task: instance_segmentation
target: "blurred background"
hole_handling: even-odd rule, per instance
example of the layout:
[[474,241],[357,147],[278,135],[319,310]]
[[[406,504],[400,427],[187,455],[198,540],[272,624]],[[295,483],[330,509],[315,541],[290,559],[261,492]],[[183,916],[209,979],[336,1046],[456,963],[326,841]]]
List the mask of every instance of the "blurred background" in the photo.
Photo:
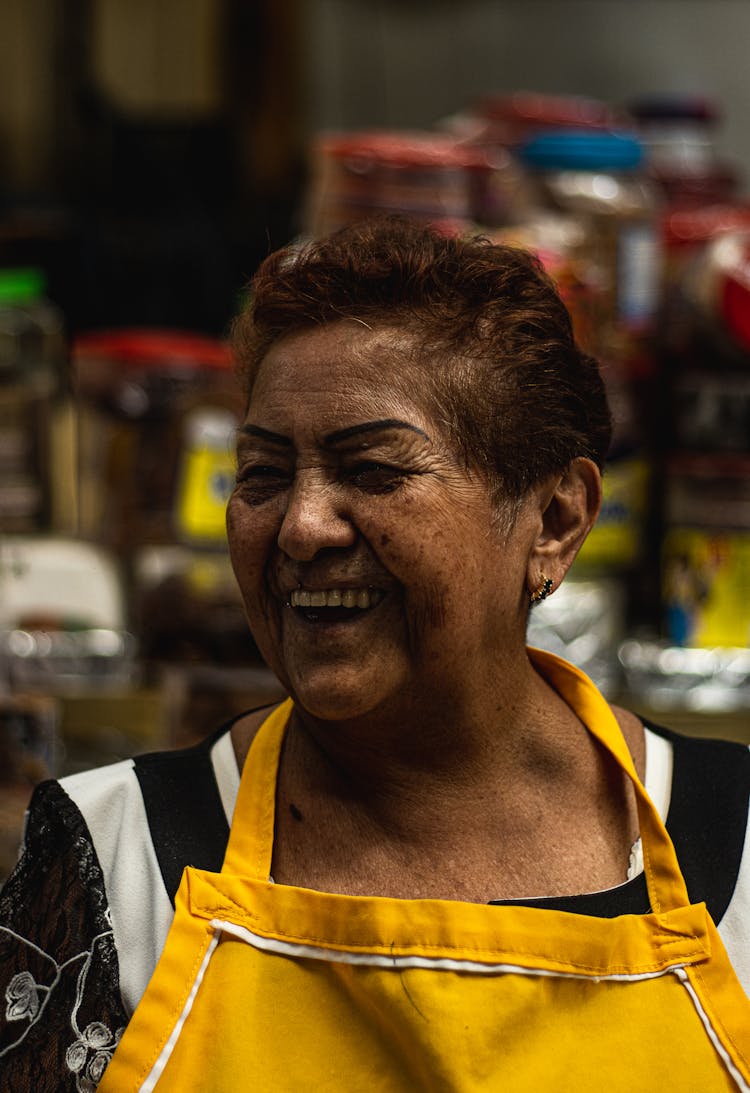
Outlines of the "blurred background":
[[136,0],[4,0],[0,6],[0,877],[15,857],[24,807],[35,782],[150,749],[194,742],[238,711],[279,694],[247,631],[226,558],[222,514],[233,476],[232,433],[242,413],[225,338],[256,265],[269,250],[378,211],[406,211],[450,233],[471,231],[534,248],[556,279],[574,317],[578,338],[601,362],[617,421],[601,519],[564,587],[533,613],[530,640],[567,656],[590,673],[610,697],[677,729],[750,741],[750,135],[748,127],[750,7],[745,0]]

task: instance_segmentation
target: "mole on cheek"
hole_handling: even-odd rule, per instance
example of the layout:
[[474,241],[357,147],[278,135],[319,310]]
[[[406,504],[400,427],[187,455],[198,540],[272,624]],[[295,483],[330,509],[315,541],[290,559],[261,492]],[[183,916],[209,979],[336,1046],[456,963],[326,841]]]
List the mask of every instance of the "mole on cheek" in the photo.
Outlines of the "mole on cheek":
[[381,546],[386,546],[390,543],[391,539],[390,535],[383,533],[380,539]]

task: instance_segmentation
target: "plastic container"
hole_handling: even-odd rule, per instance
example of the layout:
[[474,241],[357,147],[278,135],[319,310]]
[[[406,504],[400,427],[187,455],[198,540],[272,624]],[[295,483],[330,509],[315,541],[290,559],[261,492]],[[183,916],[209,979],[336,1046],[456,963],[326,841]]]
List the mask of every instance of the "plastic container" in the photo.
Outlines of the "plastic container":
[[445,134],[426,131],[376,131],[321,135],[314,141],[312,152],[312,178],[305,217],[305,230],[312,235],[325,234],[358,219],[379,213],[401,213],[429,221],[450,231],[459,231],[469,225],[471,215],[470,170],[482,165],[476,154]]
[[658,716],[660,711],[668,711],[672,726],[689,735],[712,735],[727,739],[736,739],[747,744],[750,738],[750,648],[688,648],[657,642],[631,639],[622,643],[618,656],[622,666],[628,693],[642,706],[645,702]]
[[665,507],[665,531],[662,555],[662,596],[665,638],[674,645],[704,648],[750,646],[750,456],[682,455],[673,457],[668,468]]
[[56,404],[64,385],[65,341],[62,313],[44,297],[45,285],[43,274],[36,268],[0,270],[0,531],[7,533],[35,532],[49,529],[53,522],[54,417]]
[[511,95],[487,96],[474,102],[466,109],[444,119],[440,124],[442,129],[452,135],[474,158],[469,166],[470,200],[473,219],[483,227],[491,229],[507,227],[512,218],[512,211],[523,183],[523,173],[516,153],[523,144],[538,133],[555,128],[599,130],[612,127],[616,120],[610,107],[599,100],[577,96],[555,96],[519,90]]
[[617,695],[621,687],[621,675],[617,658],[617,650],[625,635],[625,590],[619,581],[602,577],[582,579],[573,571],[549,599],[535,607],[530,616],[527,637],[528,644],[548,650],[569,660],[588,674],[607,696]]
[[486,137],[511,147],[518,147],[539,133],[554,129],[589,130],[608,130],[615,126],[618,120],[611,106],[598,99],[582,96],[552,95],[529,91],[518,91],[508,95],[490,95],[477,100],[472,106],[470,115],[483,122]]
[[718,280],[715,259],[717,255],[715,245],[727,235],[750,233],[750,204],[738,203],[694,207],[668,208],[661,223],[664,254],[662,343],[675,354],[690,357],[694,355],[696,333],[699,327],[722,327],[718,312],[720,295],[716,290]]
[[201,551],[179,546],[149,546],[139,551],[133,560],[132,603],[141,660],[151,665],[159,663],[188,663],[238,668],[262,661],[250,632],[241,598],[227,552]]
[[595,302],[594,326],[597,336],[592,351],[605,358],[613,355],[628,356],[628,338],[647,334],[653,329],[660,301],[661,262],[658,195],[643,170],[644,157],[641,143],[629,133],[566,129],[541,133],[523,145],[519,153],[528,173],[527,186],[514,215],[521,221],[561,221],[568,227],[569,247],[579,279]]
[[637,99],[630,104],[629,111],[636,121],[639,133],[648,152],[649,172],[661,189],[670,204],[682,207],[696,207],[729,201],[736,195],[739,185],[739,174],[735,166],[721,159],[717,152],[714,139],[715,131],[720,120],[720,111],[717,105],[706,97],[689,95],[661,95]]
[[234,479],[234,432],[244,413],[239,387],[234,380],[230,350],[219,341],[183,332],[130,330],[86,335],[75,343],[73,357],[74,380],[79,416],[80,490],[80,532],[125,553],[146,544],[182,543],[209,547],[224,544],[224,507]]
[[0,660],[8,687],[15,691],[59,694],[72,689],[91,689],[132,684],[135,673],[135,643],[126,625],[124,584],[121,569],[110,553],[95,545],[58,537],[5,536],[0,543]]
[[709,243],[702,255],[700,263],[695,263],[690,273],[688,289],[692,299],[702,310],[705,316],[713,325],[727,334],[736,348],[747,357],[748,370],[750,371],[750,226],[725,232]]

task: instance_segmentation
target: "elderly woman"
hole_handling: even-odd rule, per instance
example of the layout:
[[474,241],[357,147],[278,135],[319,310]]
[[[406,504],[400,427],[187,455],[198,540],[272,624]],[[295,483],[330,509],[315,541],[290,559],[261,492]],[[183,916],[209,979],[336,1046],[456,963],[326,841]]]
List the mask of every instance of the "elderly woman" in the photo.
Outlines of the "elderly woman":
[[[4,1048],[11,1089],[91,1089],[112,1090],[171,1090],[725,1090],[750,1088],[750,1019],[747,909],[750,864],[742,859],[750,781],[747,750],[737,745],[682,741],[608,705],[589,680],[566,662],[525,646],[529,609],[559,587],[597,515],[611,423],[596,363],[576,349],[566,309],[536,262],[523,252],[477,240],[449,239],[403,221],[386,219],[273,255],[261,267],[235,334],[249,409],[238,436],[237,484],[228,507],[229,548],[255,641],[290,695],[280,706],[242,715],[195,752],[149,757],[41,788],[33,805],[25,854],[5,892],[4,927],[11,957]],[[173,922],[168,896],[182,874]]]

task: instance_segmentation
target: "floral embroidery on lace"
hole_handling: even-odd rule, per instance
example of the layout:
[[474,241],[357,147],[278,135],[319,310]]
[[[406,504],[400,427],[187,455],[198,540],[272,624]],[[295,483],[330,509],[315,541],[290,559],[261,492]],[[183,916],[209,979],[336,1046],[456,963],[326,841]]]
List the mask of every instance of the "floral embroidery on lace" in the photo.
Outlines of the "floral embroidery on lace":
[[108,1027],[101,1022],[92,1022],[79,1035],[78,1039],[71,1044],[66,1053],[65,1060],[70,1071],[76,1075],[76,1088],[82,1093],[93,1093],[102,1077],[107,1066],[124,1031],[121,1026],[114,1035]]
[[119,991],[118,962],[103,876],[87,827],[78,810],[59,785],[49,782],[38,788],[31,809],[24,854],[0,895],[0,1087],[41,1093],[94,1093],[121,1037],[127,1018]]
[[46,989],[37,984],[32,975],[25,971],[15,975],[6,988],[5,999],[7,1003],[6,1012],[6,1020],[13,1021],[27,1018],[33,1021],[38,1015],[41,1003],[39,996],[40,991]]
[[[90,1023],[82,1034],[78,1028],[77,1019],[96,945],[104,939],[112,939],[111,930],[94,938],[90,948],[75,955],[62,964],[58,964],[49,953],[45,953],[26,939],[6,927],[0,926],[0,934],[10,935],[21,947],[29,946],[45,958],[53,966],[55,973],[49,985],[39,984],[28,971],[22,971],[13,976],[5,989],[6,1011],[6,1020],[10,1022],[28,1019],[29,1023],[15,1040],[0,1050],[0,1059],[24,1040],[29,1029],[42,1017],[47,1001],[55,989],[64,971],[77,963],[82,962],[77,982],[76,1000],[70,1016],[70,1026],[77,1039],[73,1047],[80,1043],[93,1047],[102,1038],[102,1029],[108,1038],[99,1045],[103,1048],[113,1041],[112,1032],[103,1024],[99,1022]],[[109,1052],[109,1058],[114,1050],[114,1043]],[[68,1058],[71,1048],[66,1055],[66,1062],[70,1065]],[[78,1073],[78,1069],[70,1067],[73,1072]]]

